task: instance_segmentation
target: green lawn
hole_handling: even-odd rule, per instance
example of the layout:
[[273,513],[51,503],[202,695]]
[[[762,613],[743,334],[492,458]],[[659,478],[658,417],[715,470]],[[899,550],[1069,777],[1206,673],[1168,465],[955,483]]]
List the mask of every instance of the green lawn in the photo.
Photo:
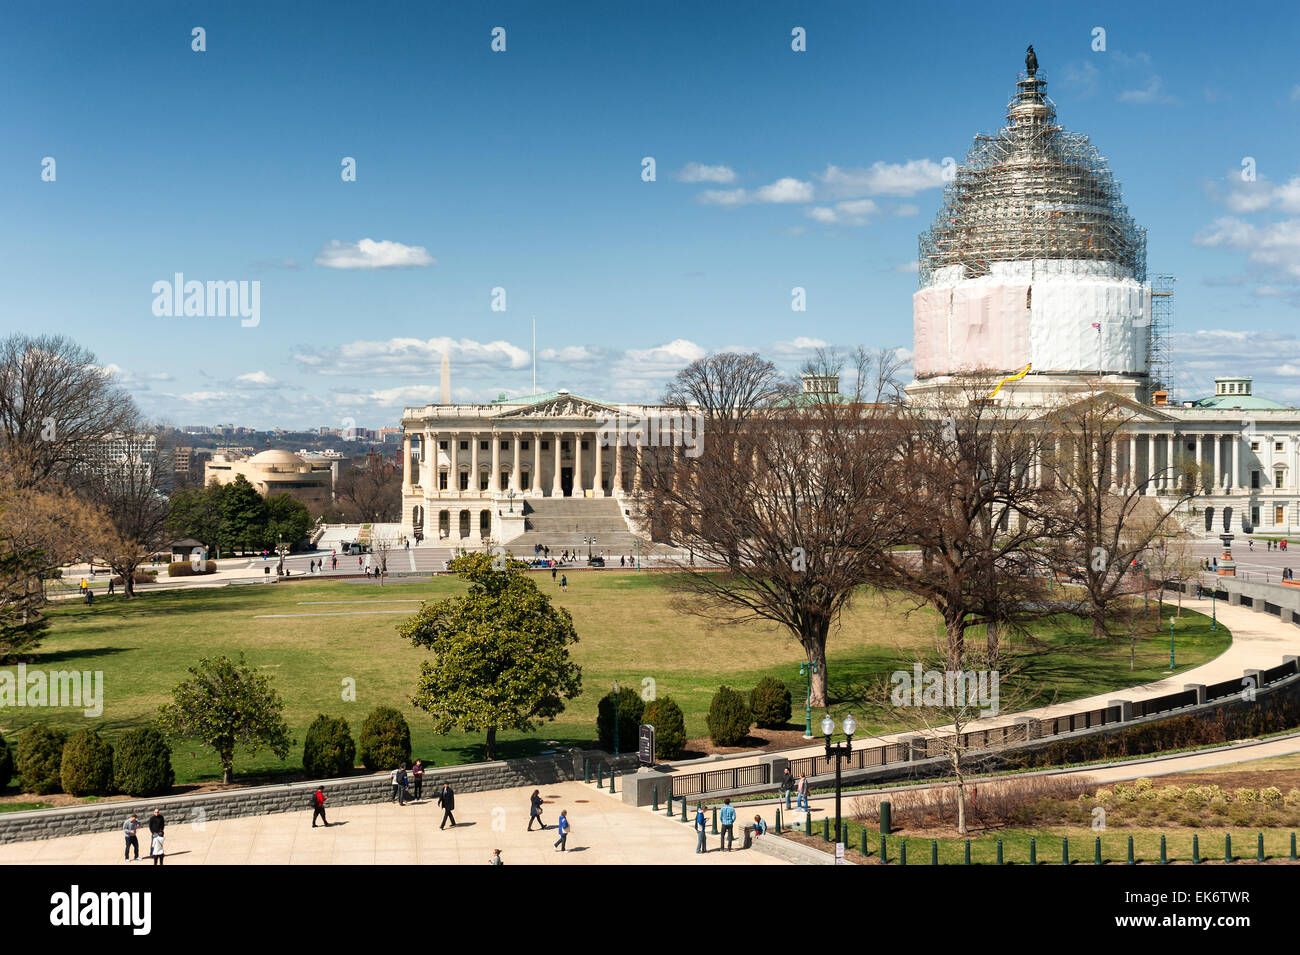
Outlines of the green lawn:
[[[1047,827],[1005,830],[997,834],[970,838],[971,865],[997,865],[998,840],[1002,842],[1003,864],[1029,864],[1033,839],[1037,864],[1062,864],[1064,849],[1071,864],[1095,864],[1097,839],[1101,840],[1102,864],[1127,864],[1129,836],[1133,836],[1135,864],[1159,864],[1161,835],[1166,836],[1166,859],[1170,862],[1192,862],[1194,836],[1197,840],[1201,862],[1223,862],[1227,857],[1227,836],[1231,835],[1231,858],[1238,861],[1257,860],[1259,832],[1263,832],[1265,859],[1291,860],[1293,830],[1278,829],[1252,830],[1237,829],[1197,830],[1175,827],[1156,829],[1123,827],[1100,832],[1081,827]],[[931,865],[934,839],[891,835],[885,844],[889,864],[898,864],[905,844],[908,865]],[[937,841],[938,865],[961,865],[965,863],[965,839],[939,837]],[[861,860],[863,826],[850,820],[847,824],[846,850],[849,860]],[[877,830],[867,829],[868,857],[873,860],[880,859],[881,835]],[[815,841],[822,842],[823,824],[820,814],[814,821],[811,833]],[[796,812],[792,818],[799,819],[804,814]]]
[[[436,735],[409,702],[424,652],[400,640],[395,628],[419,603],[368,603],[372,601],[416,601],[460,591],[465,584],[454,577],[378,586],[333,581],[148,593],[128,602],[120,596],[98,598],[90,609],[77,600],[51,606],[52,631],[31,667],[103,671],[105,686],[104,714],[95,722],[108,738],[149,721],[189,666],[203,656],[244,652],[248,662],[269,672],[286,703],[286,717],[300,745],[307,724],[319,711],[347,718],[356,737],[365,714],[379,704],[393,705],[409,715],[415,755],[439,766],[481,758],[481,734]],[[658,696],[672,696],[686,712],[688,736],[705,736],[705,716],[711,696],[722,682],[746,690],[767,673],[789,682],[795,697],[795,721],[802,724],[801,648],[780,630],[755,626],[723,627],[671,609],[665,576],[651,573],[571,571],[568,592],[562,594],[544,574],[536,582],[573,614],[580,641],[573,653],[583,668],[584,691],[558,720],[530,735],[502,732],[497,745],[502,756],[536,753],[553,740],[562,745],[585,745],[593,738],[596,701],[615,681],[637,688],[653,679]],[[1038,704],[1071,699],[1160,678],[1168,664],[1168,631],[1139,645],[1136,670],[1130,673],[1127,642],[1098,646],[1083,623],[1068,618],[1039,626],[1037,650],[1023,658],[1024,678]],[[831,696],[843,698],[857,684],[910,666],[918,652],[932,649],[941,630],[938,616],[865,592],[852,606],[830,641],[829,665]],[[1187,612],[1177,637],[1179,670],[1205,662],[1227,648],[1231,634],[1221,625],[1213,633],[1206,618]],[[15,731],[42,719],[75,732],[89,722],[76,709],[0,709],[0,730],[13,742]],[[181,742],[173,747],[178,782],[207,781],[219,775],[214,755]],[[283,763],[268,753],[237,755],[236,774],[291,772],[299,767],[300,748]],[[840,703],[832,711],[852,709],[866,733],[900,728],[858,703]],[[343,680],[355,679],[357,702],[342,701]],[[264,617],[260,615],[329,612],[354,615]],[[387,615],[356,615],[374,609],[398,611]]]

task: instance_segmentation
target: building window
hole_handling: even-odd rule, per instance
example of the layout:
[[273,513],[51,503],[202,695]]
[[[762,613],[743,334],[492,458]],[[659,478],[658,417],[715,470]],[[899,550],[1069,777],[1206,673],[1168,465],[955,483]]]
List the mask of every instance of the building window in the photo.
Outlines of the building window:
[[500,441],[500,448],[502,451],[506,451],[510,450],[509,443],[508,441]]
[[439,450],[448,450],[448,442],[444,440],[439,441]]
[[581,440],[581,450],[588,450],[588,440]]
[[1274,512],[1274,525],[1283,525],[1286,523],[1285,516],[1285,507],[1282,505],[1275,505]]
[[561,440],[561,450],[565,452],[569,451],[570,447],[570,442],[567,440]]
[[499,491],[504,491],[508,488],[509,482],[509,472],[502,471],[500,475]]
[[439,471],[439,490],[445,490],[448,488],[447,471]]
[[1258,452],[1260,449],[1260,441],[1251,441],[1250,444],[1250,450],[1253,452]]
[[524,471],[521,475],[521,489],[525,491],[529,490],[531,486],[530,481],[530,472]]
[[1274,486],[1280,488],[1284,486],[1285,480],[1285,472],[1281,469],[1275,469],[1274,476]]
[[545,440],[541,441],[541,450],[545,451],[549,450],[550,442]]
[[529,441],[525,440],[521,442],[521,451],[525,451],[529,450]]
[[469,476],[468,472],[461,472],[459,476],[459,490],[464,491],[468,490],[469,484]]
[[1261,485],[1260,482],[1260,471],[1256,470],[1251,470],[1251,489],[1259,489]]
[[469,443],[466,439],[466,441],[459,441],[459,450],[469,450]]
[[1284,452],[1284,443],[1281,441],[1275,441],[1274,451],[1280,453]]
[[486,451],[489,450],[489,442],[485,440],[481,440],[479,443],[480,445],[480,450]]
[[485,471],[480,474],[479,485],[479,491],[487,491],[489,488],[489,474]]
[[1258,506],[1251,506],[1251,521],[1252,529],[1259,526],[1260,511]]

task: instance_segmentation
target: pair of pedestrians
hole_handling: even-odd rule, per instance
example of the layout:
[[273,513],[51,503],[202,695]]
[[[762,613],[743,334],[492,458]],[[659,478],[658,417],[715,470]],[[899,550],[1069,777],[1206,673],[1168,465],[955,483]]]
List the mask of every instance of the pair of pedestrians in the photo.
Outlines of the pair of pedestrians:
[[[150,834],[150,847],[149,858],[153,859],[155,865],[162,865],[164,857],[164,840],[165,820],[159,808],[155,809],[147,824]],[[137,814],[132,813],[124,823],[123,830],[125,838],[124,861],[140,861],[140,848],[137,834],[142,825],[139,821]],[[134,858],[131,857],[134,850]]]

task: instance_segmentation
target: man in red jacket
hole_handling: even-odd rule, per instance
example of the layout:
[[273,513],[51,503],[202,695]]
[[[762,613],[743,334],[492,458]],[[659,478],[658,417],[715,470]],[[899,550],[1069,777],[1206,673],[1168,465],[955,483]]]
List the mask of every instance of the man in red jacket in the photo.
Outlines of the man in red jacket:
[[319,785],[312,798],[313,812],[312,827],[316,828],[316,820],[318,816],[327,828],[329,825],[325,815],[325,803],[327,798],[323,791],[323,787]]

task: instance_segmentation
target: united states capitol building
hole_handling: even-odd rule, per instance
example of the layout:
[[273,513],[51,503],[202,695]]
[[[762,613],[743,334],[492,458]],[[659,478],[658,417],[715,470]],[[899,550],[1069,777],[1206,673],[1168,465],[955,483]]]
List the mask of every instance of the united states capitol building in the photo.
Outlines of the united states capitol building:
[[[1057,403],[1102,387],[1131,401],[1131,416],[1106,468],[1114,487],[1139,487],[1155,497],[1171,491],[1178,465],[1194,464],[1204,486],[1184,507],[1192,529],[1221,531],[1227,511],[1234,531],[1283,532],[1300,527],[1300,411],[1253,394],[1250,377],[1218,376],[1213,394],[1194,401],[1171,402],[1168,312],[1172,280],[1147,276],[1146,232],[1130,217],[1117,182],[1089,138],[1062,128],[1031,50],[999,132],[980,136],[947,185],[935,221],[919,240],[919,289],[913,297],[914,360],[909,399],[921,403],[973,372],[1017,376],[996,397],[1033,417]],[[616,554],[646,536],[638,504],[644,455],[660,449],[607,439],[607,421],[621,414],[652,419],[674,411],[652,405],[629,407],[559,391],[480,404],[450,404],[444,363],[443,402],[403,410],[403,534],[427,544],[476,546],[484,540],[521,545],[605,537]]]

